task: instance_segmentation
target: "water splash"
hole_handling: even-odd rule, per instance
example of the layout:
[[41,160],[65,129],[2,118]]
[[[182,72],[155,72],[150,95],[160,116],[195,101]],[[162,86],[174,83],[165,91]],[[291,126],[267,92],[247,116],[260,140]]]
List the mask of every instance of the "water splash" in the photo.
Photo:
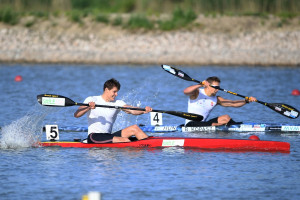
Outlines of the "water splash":
[[42,130],[43,126],[42,123],[46,116],[50,113],[54,111],[54,109],[50,107],[45,107],[37,105],[23,117],[15,121],[10,124],[3,127],[0,133],[0,148],[3,149],[31,147],[39,141],[40,141],[42,134]]
[[[152,107],[151,103],[157,98],[159,91],[159,90],[147,92],[148,93],[143,92],[145,87],[153,82],[152,80],[148,78],[149,79],[144,79],[144,82],[134,89],[131,90],[121,97],[121,100],[125,101],[128,105],[144,108],[144,106],[150,106]],[[128,115],[128,114],[124,112],[120,112],[115,123],[113,128],[113,132],[135,124],[147,124],[149,121],[149,114],[145,115]]]

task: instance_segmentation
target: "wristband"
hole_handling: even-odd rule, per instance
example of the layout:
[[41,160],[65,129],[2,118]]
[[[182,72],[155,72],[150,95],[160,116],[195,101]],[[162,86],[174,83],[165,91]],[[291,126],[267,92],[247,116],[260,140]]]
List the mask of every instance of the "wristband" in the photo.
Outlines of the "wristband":
[[249,103],[249,98],[247,96],[245,99],[246,104],[247,103]]

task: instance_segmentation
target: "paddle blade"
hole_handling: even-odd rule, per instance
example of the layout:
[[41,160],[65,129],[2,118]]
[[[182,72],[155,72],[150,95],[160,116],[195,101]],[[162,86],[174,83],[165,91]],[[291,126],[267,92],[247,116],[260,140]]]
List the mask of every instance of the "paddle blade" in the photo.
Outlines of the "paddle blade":
[[60,107],[71,106],[76,105],[76,103],[70,99],[66,97],[60,95],[50,94],[41,94],[37,96],[37,99],[40,104],[44,106],[49,106]]
[[266,103],[266,106],[275,111],[286,117],[294,119],[298,117],[299,117],[299,111],[295,108],[289,105],[280,103]]
[[201,121],[203,120],[203,116],[196,114],[183,112],[177,111],[164,111],[161,113],[165,113],[176,116],[187,119],[195,121]]
[[189,81],[193,81],[198,83],[202,83],[201,82],[194,79],[193,79],[185,73],[184,72],[180,70],[175,68],[168,65],[161,65],[161,66],[166,72],[171,73],[171,74],[176,76],[182,79]]

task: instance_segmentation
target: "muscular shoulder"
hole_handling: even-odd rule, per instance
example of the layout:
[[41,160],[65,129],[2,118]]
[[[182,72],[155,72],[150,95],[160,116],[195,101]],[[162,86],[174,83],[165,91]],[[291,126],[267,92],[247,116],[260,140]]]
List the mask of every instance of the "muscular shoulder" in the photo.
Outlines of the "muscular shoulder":
[[123,106],[128,105],[122,100],[116,100],[115,103],[117,106]]
[[93,101],[94,102],[95,102],[95,98],[92,96],[87,97],[84,101],[84,103],[88,103]]

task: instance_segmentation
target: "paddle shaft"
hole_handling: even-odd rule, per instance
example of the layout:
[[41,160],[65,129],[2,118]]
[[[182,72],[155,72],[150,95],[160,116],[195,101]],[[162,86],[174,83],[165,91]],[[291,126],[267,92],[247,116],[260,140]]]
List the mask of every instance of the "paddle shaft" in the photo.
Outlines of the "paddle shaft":
[[[161,67],[167,72],[175,76],[185,80],[187,81],[191,81],[204,85],[204,83],[195,79],[192,78],[184,72],[180,70],[170,66],[166,65],[162,65]],[[209,85],[212,87],[216,89],[218,89],[227,93],[237,96],[247,99],[249,99],[249,97],[233,92],[232,91],[226,90],[217,86]],[[262,105],[267,105],[267,103],[257,100],[255,100],[259,103],[264,104]]]
[[[73,105],[82,106],[89,106],[89,104],[75,102],[69,98],[60,95],[48,94],[42,94],[37,96],[38,101],[41,105],[48,106],[54,106],[59,107],[64,106],[62,107],[69,106],[75,106]],[[155,110],[152,110],[152,112],[156,112],[169,114],[172,115],[191,120],[197,121],[201,121],[203,120],[203,116],[196,114],[184,112],[176,111]],[[125,107],[116,106],[104,105],[97,105],[97,104],[94,106],[99,107],[110,108],[119,109],[132,110],[147,111],[143,108]]]
[[[210,87],[212,87],[216,89],[220,90],[233,95],[238,96],[243,98],[248,99],[249,97],[233,92],[219,87],[220,86],[216,86],[210,85]],[[204,84],[203,82],[193,79],[190,80],[200,84]],[[268,105],[267,104],[266,102],[259,101],[261,100],[257,100],[255,101],[264,105]]]
[[[182,112],[178,111],[170,111],[160,110],[152,109],[152,112],[164,113],[180,117],[196,121],[202,121],[203,117],[200,115],[195,114],[191,113]],[[146,111],[146,110],[142,108],[126,107],[115,106],[103,105],[97,105],[97,104],[94,106],[99,107],[110,108],[126,110],[133,110]],[[75,104],[73,105],[88,106],[89,106],[89,104],[79,103],[74,102]]]
[[[132,110],[147,111],[143,108],[127,107],[116,106],[102,105],[97,105],[96,103],[95,107],[98,107],[111,108],[125,110]],[[165,113],[169,111],[158,110],[152,109],[152,112],[156,112]],[[85,106],[89,106],[89,104],[80,103],[76,103],[76,101],[74,105]]]

